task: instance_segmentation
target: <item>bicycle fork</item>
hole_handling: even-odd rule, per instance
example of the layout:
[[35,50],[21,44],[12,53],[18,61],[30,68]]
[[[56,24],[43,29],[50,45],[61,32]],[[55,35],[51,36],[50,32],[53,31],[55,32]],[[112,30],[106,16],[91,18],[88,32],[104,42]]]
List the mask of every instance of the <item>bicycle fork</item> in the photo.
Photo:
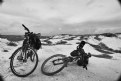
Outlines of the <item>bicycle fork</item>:
[[21,53],[22,59],[23,57],[22,61],[25,62],[27,61],[27,57],[26,48],[23,48]]

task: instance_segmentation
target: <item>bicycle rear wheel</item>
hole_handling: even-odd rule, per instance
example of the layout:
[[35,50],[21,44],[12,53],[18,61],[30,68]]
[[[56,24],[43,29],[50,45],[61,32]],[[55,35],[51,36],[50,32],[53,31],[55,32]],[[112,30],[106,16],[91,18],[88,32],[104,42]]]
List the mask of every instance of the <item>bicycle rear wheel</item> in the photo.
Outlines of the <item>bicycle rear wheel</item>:
[[[30,52],[30,50],[32,54],[31,57],[26,59],[26,60],[25,62],[23,58],[25,57],[25,54],[22,53],[25,53],[21,50],[24,48],[21,47],[17,49],[13,54],[11,59],[10,60],[10,65],[11,71],[12,71],[14,75],[21,77],[25,77],[31,74],[36,68],[38,64],[38,56],[36,52],[35,52],[33,48],[28,48],[24,51],[26,51],[26,54]],[[20,55],[22,59],[18,59],[19,56],[20,58]]]
[[43,63],[41,67],[41,72],[46,75],[51,76],[59,72],[64,69],[64,67],[68,64],[66,63],[68,62],[63,59],[67,57],[66,56],[61,54],[58,54],[54,55],[46,59]]

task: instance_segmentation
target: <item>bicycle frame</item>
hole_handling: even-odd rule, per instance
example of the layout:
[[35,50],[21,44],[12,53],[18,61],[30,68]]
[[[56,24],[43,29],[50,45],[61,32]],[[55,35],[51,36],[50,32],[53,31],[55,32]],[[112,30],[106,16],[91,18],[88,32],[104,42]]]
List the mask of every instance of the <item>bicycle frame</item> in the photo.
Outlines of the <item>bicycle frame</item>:
[[[57,54],[53,55],[48,58],[42,63],[41,70],[43,74],[50,76],[55,74],[61,71],[66,67],[67,67],[69,62],[77,61],[77,64],[81,63],[80,64],[79,66],[83,66],[83,69],[84,67],[87,71],[87,68],[85,64],[84,65],[85,60],[84,59],[84,55],[82,54],[77,55],[79,56],[75,56],[71,57],[73,56],[69,56],[67,57],[66,55],[60,54]],[[88,58],[91,57],[90,55]],[[50,68],[50,72],[49,70]]]
[[[62,59],[58,58],[60,59],[56,59],[52,61],[53,65],[57,65],[65,63],[69,64],[68,63],[68,62],[72,62],[78,60],[80,57],[82,60],[82,56],[75,56],[74,58],[73,56],[73,61],[71,61],[69,57],[61,58]],[[58,61],[59,61],[61,60],[63,61],[58,63]]]
[[[32,47],[33,48],[31,44],[30,37],[33,33],[34,32],[30,32],[30,31],[26,26],[22,24],[22,25],[27,32],[26,31],[24,37],[26,38],[24,39],[22,47],[23,49],[22,50],[25,55],[25,59],[27,56],[27,55],[25,51],[27,48]],[[13,53],[9,58],[10,60],[13,56]]]
[[[57,59],[52,61],[53,64],[56,65],[62,64],[68,61],[68,57],[60,59]],[[55,62],[58,61],[59,61],[62,60],[62,62],[58,63]]]
[[[17,76],[21,77],[25,77],[31,74],[36,68],[38,64],[38,56],[36,50],[34,49],[34,45],[32,45],[36,43],[32,41],[34,39],[32,37],[36,35],[35,33],[29,31],[29,29],[23,25],[23,26],[27,32],[25,32],[25,38],[21,47],[17,48],[13,53],[9,59],[10,59],[10,66],[12,73],[16,75]],[[19,64],[16,63],[20,63],[20,64],[20,69],[19,67],[15,67],[19,65]],[[25,67],[28,67],[32,69],[29,69],[29,72],[28,69],[29,68],[22,68]],[[31,67],[31,66],[30,62],[33,64],[35,64]],[[26,71],[26,70],[27,69],[27,71],[27,72],[22,72],[25,71]],[[29,58],[31,59],[28,59]],[[22,67],[21,66],[24,66]]]

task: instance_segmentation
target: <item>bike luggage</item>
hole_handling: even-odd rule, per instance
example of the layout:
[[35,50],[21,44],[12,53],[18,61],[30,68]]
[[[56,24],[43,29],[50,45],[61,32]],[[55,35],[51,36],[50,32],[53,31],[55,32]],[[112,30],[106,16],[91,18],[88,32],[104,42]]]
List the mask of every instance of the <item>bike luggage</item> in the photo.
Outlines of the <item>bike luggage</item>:
[[35,35],[37,34],[33,34],[31,37],[31,42],[34,48],[38,50],[41,48],[41,42],[38,36]]
[[78,50],[75,50],[71,52],[70,55],[73,56],[78,56]]

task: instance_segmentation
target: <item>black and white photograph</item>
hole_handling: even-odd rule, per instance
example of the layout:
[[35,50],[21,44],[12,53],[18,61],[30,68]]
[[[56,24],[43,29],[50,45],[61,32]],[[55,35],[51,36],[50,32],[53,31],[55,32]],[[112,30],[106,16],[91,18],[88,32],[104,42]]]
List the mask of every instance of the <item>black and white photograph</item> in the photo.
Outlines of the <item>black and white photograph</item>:
[[121,81],[121,0],[0,0],[0,81]]

